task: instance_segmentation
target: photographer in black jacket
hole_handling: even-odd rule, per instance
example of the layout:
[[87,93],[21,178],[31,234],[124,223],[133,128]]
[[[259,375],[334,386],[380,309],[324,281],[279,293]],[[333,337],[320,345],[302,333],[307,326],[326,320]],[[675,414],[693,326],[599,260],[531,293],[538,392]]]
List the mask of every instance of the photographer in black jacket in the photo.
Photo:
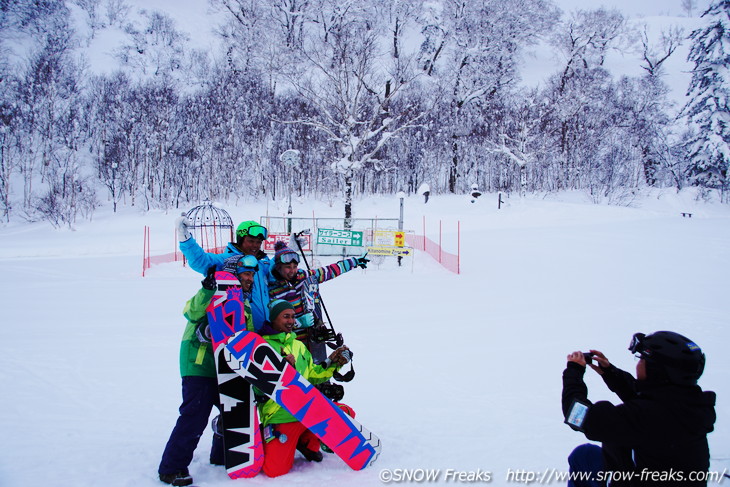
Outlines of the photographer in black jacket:
[[[602,442],[601,448],[591,444],[578,446],[569,457],[572,472],[593,472],[592,479],[584,482],[574,481],[568,485],[583,486],[689,485],[696,486],[707,484],[704,474],[709,470],[709,450],[706,435],[713,430],[715,419],[715,392],[703,392],[696,382],[704,370],[705,356],[694,342],[674,332],[660,331],[647,336],[641,333],[635,334],[628,349],[638,357],[636,378],[612,365],[601,351],[593,350],[589,353],[575,352],[567,356],[568,362],[563,375],[562,407],[566,422],[574,429],[583,432],[588,439]],[[591,403],[587,398],[587,387],[582,379],[587,365],[601,375],[608,388],[617,394],[624,403],[616,406],[606,401]]]

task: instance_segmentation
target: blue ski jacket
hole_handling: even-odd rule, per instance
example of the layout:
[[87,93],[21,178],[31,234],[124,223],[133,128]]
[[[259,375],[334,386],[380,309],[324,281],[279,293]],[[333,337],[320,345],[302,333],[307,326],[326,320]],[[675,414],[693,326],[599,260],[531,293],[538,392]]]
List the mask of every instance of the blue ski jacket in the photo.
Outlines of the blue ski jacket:
[[[252,310],[254,330],[258,331],[268,319],[269,290],[268,285],[272,262],[267,256],[258,260],[259,268],[254,278],[250,301]],[[179,247],[192,269],[204,275],[211,266],[215,266],[217,270],[222,270],[224,261],[234,255],[238,255],[242,253],[231,241],[222,254],[206,253],[192,237],[184,242],[180,242]]]

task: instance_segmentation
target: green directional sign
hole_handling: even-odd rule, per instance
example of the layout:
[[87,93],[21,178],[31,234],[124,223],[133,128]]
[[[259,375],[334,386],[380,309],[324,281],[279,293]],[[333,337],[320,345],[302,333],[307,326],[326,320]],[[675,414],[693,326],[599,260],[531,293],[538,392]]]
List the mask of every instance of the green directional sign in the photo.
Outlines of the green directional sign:
[[345,230],[327,229],[320,229],[318,230],[317,241],[318,244],[353,246],[362,246],[363,242],[363,232]]

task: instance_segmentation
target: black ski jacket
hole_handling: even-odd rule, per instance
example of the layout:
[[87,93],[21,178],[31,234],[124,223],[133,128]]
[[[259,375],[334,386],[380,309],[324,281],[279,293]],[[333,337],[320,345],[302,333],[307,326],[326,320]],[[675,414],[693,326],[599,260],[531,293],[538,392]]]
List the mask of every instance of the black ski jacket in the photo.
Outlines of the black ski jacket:
[[716,397],[714,392],[703,392],[699,386],[678,386],[670,384],[653,384],[648,381],[638,381],[630,374],[611,365],[601,376],[610,390],[617,394],[624,403],[616,406],[604,400],[591,405],[587,398],[587,388],[583,380],[585,367],[569,361],[563,375],[562,409],[566,418],[574,399],[590,405],[581,429],[588,439],[601,442],[606,471],[634,472],[632,479],[609,483],[613,486],[637,486],[650,485],[693,486],[708,485],[705,480],[691,481],[690,472],[707,472],[709,468],[709,450],[706,435],[713,430],[716,417],[714,406]]

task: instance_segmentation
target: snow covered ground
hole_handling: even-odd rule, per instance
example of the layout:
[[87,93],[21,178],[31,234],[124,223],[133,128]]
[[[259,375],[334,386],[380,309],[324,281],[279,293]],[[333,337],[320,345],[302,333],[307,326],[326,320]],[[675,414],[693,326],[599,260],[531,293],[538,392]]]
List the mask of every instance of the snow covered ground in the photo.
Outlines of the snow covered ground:
[[[669,329],[690,336],[705,350],[709,361],[700,385],[718,393],[716,431],[710,435],[712,470],[730,469],[728,357],[730,303],[727,281],[730,270],[730,206],[695,202],[692,194],[667,191],[639,200],[633,208],[592,205],[579,195],[513,198],[498,212],[495,195],[486,195],[472,205],[465,197],[437,196],[424,205],[420,198],[406,199],[406,228],[419,231],[424,214],[432,230],[443,220],[445,250],[456,251],[455,221],[461,221],[461,276],[448,272],[426,254],[418,253],[399,269],[392,260],[347,274],[321,287],[333,321],[356,354],[357,378],[346,387],[346,402],[357,410],[359,420],[383,439],[383,454],[372,468],[355,473],[333,455],[316,465],[298,458],[291,474],[278,479],[229,480],[223,468],[207,465],[210,431],[202,439],[190,470],[199,486],[265,485],[380,485],[382,469],[441,469],[440,482],[445,483],[445,469],[491,472],[492,485],[509,485],[509,471],[565,471],[567,454],[585,439],[562,424],[560,405],[561,374],[568,352],[593,348],[601,349],[617,366],[633,371],[636,362],[626,348],[632,333]],[[0,293],[3,297],[3,366],[0,370],[0,483],[3,487],[68,486],[160,486],[155,471],[179,406],[178,345],[183,328],[182,305],[198,288],[201,276],[175,263],[155,266],[141,278],[142,227],[151,226],[153,254],[171,252],[174,212],[145,214],[125,208],[120,215],[100,210],[92,223],[80,223],[75,231],[52,229],[47,223],[11,224],[0,229]],[[356,202],[356,217],[397,217],[396,198],[371,198]],[[266,214],[281,215],[287,206],[252,202],[229,210],[236,221]],[[341,208],[314,201],[295,202],[295,216],[341,216]],[[591,400],[614,399],[595,374],[587,374]],[[681,218],[680,211],[692,211],[693,218]]]

